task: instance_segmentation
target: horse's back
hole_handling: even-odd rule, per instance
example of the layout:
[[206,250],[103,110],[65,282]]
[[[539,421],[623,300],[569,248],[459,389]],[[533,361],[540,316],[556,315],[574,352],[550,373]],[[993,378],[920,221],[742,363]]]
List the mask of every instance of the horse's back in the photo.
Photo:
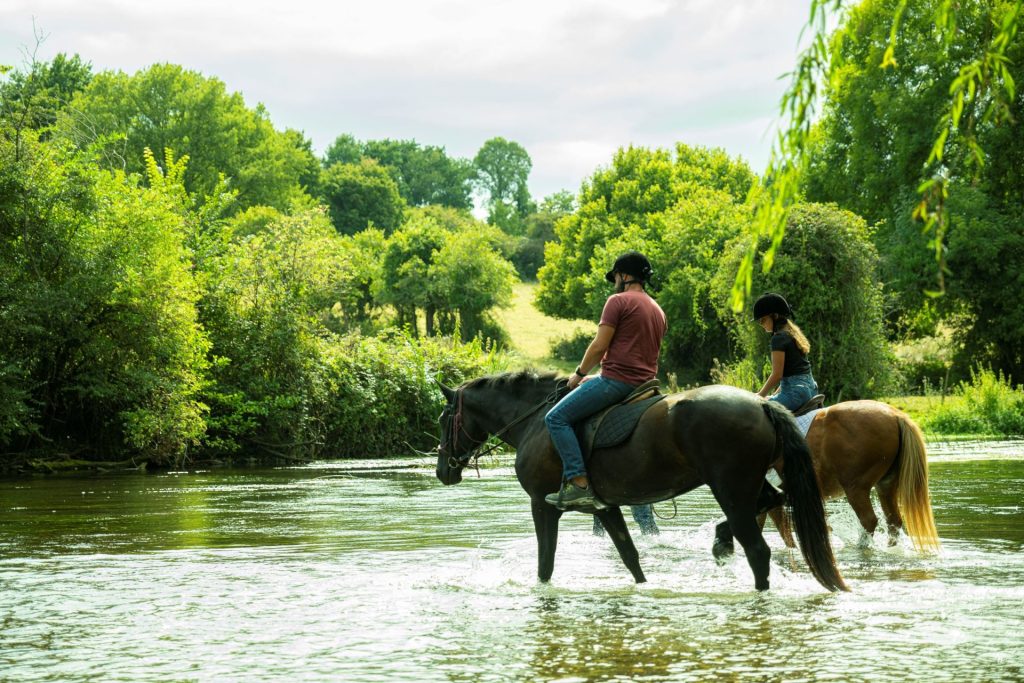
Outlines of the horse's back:
[[669,407],[676,436],[682,447],[696,445],[695,440],[705,444],[708,438],[736,442],[770,435],[774,440],[774,431],[765,417],[763,399],[751,392],[726,385],[710,385],[671,395]]
[[706,483],[711,468],[733,465],[741,469],[749,468],[760,458],[766,467],[775,448],[775,432],[764,412],[763,400],[750,392],[733,387],[714,385],[671,394],[644,413],[629,441],[618,447],[596,450],[587,467],[597,488],[613,504],[652,502],[668,499]]

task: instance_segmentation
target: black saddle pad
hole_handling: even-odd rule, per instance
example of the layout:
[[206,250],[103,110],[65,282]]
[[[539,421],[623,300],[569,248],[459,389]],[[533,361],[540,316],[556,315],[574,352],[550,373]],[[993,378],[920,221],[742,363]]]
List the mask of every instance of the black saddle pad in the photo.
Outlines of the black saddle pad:
[[620,444],[629,439],[643,414],[655,404],[666,397],[659,393],[650,398],[626,404],[618,404],[596,414],[589,418],[576,428],[578,438],[584,453],[588,454],[599,448],[606,448]]

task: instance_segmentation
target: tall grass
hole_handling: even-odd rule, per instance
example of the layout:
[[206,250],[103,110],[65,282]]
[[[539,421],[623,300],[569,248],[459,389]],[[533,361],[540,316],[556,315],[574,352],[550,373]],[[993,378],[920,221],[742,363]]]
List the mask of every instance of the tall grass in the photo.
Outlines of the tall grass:
[[929,431],[943,433],[966,433],[1005,436],[1015,436],[1024,435],[1024,387],[1012,385],[1002,372],[995,373],[989,368],[979,368],[971,371],[971,380],[960,384],[954,390],[954,395],[962,400],[941,405],[926,418],[925,424]]

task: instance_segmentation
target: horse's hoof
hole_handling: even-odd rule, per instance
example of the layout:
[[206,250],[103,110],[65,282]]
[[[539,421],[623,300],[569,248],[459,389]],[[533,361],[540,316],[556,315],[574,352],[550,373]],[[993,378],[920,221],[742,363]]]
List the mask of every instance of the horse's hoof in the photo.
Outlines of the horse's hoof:
[[723,564],[726,560],[734,554],[734,544],[731,542],[724,542],[718,539],[716,539],[712,547],[712,553],[714,557],[719,564]]
[[769,581],[766,579],[762,581],[755,581],[755,586],[756,590],[761,591],[765,591],[769,590]]

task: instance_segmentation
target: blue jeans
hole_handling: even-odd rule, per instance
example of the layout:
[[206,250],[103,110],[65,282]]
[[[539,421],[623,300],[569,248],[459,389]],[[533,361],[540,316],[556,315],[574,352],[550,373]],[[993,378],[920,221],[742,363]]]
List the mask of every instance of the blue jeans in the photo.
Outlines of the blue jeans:
[[573,429],[573,425],[609,406],[619,402],[632,392],[634,386],[623,382],[599,376],[583,383],[563,397],[545,416],[545,421],[555,447],[563,461],[563,480],[568,480],[574,477],[585,475],[586,471],[580,447]]
[[[642,534],[647,535],[656,535],[660,533],[659,529],[656,523],[652,504],[630,506],[633,518],[640,528]],[[603,526],[595,515],[593,523],[593,535],[598,536],[604,535],[605,531]]]
[[777,401],[790,410],[794,411],[804,404],[818,392],[818,386],[810,373],[781,378],[779,390],[767,400]]

